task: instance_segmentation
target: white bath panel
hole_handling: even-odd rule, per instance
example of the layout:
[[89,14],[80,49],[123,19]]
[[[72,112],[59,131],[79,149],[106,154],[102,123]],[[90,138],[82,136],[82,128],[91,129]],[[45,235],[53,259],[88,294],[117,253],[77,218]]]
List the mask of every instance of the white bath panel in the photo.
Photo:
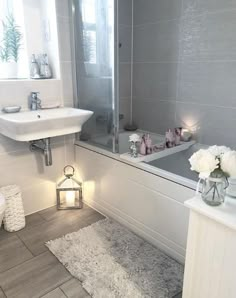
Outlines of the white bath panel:
[[194,195],[194,191],[188,188],[140,169],[117,160],[92,151],[78,146],[76,146],[76,163],[84,184],[84,200],[97,209],[105,214],[118,220],[127,226],[131,226],[134,231],[141,234],[145,238],[162,249],[166,250],[173,257],[183,262],[184,261],[188,222],[188,210],[182,203]]

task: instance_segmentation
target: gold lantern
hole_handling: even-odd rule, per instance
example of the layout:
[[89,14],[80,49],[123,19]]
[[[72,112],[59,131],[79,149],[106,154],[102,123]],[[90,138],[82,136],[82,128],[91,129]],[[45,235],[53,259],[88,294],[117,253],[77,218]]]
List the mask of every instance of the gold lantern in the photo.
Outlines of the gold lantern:
[[78,181],[73,177],[75,172],[74,166],[68,165],[64,167],[64,174],[65,178],[61,181],[58,183],[56,191],[57,193],[57,210],[74,209],[82,209],[83,207],[82,194],[82,183]]

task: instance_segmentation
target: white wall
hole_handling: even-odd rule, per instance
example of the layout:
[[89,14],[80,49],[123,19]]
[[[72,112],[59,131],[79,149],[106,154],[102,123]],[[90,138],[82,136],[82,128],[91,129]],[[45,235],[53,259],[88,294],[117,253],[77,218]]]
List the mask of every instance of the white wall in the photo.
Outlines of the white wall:
[[[25,213],[29,214],[48,207],[54,205],[56,201],[55,192],[55,182],[61,177],[63,168],[66,164],[74,162],[74,148],[73,144],[74,136],[58,137],[52,139],[53,163],[53,167],[45,167],[42,156],[30,152],[27,143],[16,142],[0,135],[0,186],[4,186],[10,184],[18,184],[22,190]],[[39,91],[42,102],[59,102],[63,105],[68,106],[73,106],[73,93],[72,86],[71,63],[69,28],[70,20],[68,16],[67,0],[56,0],[57,18],[57,23],[59,35],[60,67],[62,71],[61,80],[47,80],[33,81],[29,80],[7,81],[0,81],[0,110],[3,106],[16,104],[21,105],[26,108],[28,104],[28,96],[31,91]]]

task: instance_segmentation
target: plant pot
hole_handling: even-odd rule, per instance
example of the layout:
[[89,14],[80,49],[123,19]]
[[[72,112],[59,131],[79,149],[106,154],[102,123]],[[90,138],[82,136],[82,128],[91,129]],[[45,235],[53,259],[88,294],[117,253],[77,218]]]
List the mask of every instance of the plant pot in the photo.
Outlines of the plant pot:
[[17,78],[18,70],[18,66],[16,62],[12,61],[10,62],[4,62],[0,64],[0,78],[3,79],[15,79]]

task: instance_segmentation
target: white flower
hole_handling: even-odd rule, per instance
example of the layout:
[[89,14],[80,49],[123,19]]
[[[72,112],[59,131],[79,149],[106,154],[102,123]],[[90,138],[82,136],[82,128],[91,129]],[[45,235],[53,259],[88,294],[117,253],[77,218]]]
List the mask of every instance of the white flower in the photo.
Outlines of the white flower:
[[236,151],[229,151],[224,154],[221,159],[221,169],[231,177],[236,177]]
[[212,154],[207,150],[201,149],[200,150],[193,154],[189,160],[191,165],[191,170],[200,173],[200,176],[203,177],[209,177],[209,176],[214,170],[218,168],[219,160]]
[[137,134],[133,134],[129,136],[129,141],[131,142],[135,142],[133,143],[137,142],[140,142],[141,140],[139,135]]
[[216,157],[220,157],[227,152],[231,151],[231,149],[225,146],[219,146],[216,145],[209,147],[207,150]]

